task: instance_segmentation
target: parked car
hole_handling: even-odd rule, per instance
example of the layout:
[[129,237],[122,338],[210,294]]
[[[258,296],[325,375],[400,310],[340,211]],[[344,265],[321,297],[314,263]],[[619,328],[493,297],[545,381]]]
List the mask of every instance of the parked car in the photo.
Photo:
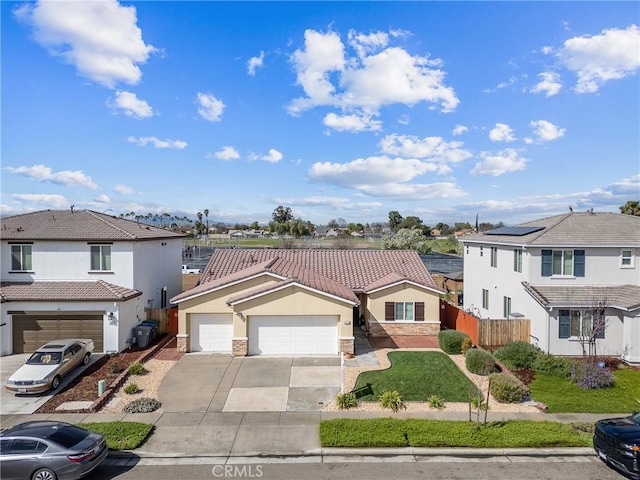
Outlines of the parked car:
[[17,425],[0,433],[0,464],[3,480],[74,480],[85,476],[99,465],[109,453],[104,436],[64,422],[54,421],[32,421]]
[[41,347],[29,357],[25,364],[16,370],[9,378],[5,386],[9,391],[20,394],[42,393],[50,389],[55,390],[59,385],[63,377],[76,367],[80,365],[87,365],[94,350],[94,342],[90,339],[63,339],[49,342]]
[[606,419],[596,422],[593,442],[594,448],[600,459],[628,478],[635,480],[640,480],[640,412],[635,412],[627,417]]

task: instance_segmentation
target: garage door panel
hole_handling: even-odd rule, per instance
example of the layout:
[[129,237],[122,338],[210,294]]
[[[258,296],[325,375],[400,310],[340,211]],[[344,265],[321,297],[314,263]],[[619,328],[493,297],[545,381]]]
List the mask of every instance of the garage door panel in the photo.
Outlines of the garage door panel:
[[64,314],[60,315],[12,315],[13,341],[13,353],[31,353],[47,342],[65,338],[89,338],[93,340],[96,352],[103,352],[103,315],[75,315]]
[[233,321],[231,314],[191,314],[191,342],[190,351],[208,351],[213,352],[228,353],[232,351]]
[[339,316],[249,316],[249,353],[253,355],[264,354],[336,354],[338,349],[337,328]]

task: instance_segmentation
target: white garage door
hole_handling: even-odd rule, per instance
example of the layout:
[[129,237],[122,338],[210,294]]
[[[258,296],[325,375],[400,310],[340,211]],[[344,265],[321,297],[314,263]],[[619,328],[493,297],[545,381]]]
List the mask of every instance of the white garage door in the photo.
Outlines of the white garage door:
[[191,314],[191,351],[206,351],[227,353],[232,351],[232,346],[233,326],[231,314]]
[[249,351],[250,355],[263,354],[338,354],[338,316],[249,316]]

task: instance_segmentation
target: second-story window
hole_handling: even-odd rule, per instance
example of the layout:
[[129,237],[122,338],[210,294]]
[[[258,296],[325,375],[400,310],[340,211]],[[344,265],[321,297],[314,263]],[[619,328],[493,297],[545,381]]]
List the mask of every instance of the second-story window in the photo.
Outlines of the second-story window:
[[634,268],[635,264],[634,259],[635,261],[633,250],[629,249],[624,249],[622,250],[621,251],[621,268]]
[[523,253],[522,249],[514,249],[514,271],[517,272],[522,273],[522,261]]
[[32,271],[32,245],[28,244],[23,244],[17,245],[13,244],[15,245],[11,245],[11,271]]
[[91,245],[90,247],[91,267],[90,265],[91,270],[96,271],[111,271],[111,245]]
[[542,276],[568,276],[585,277],[585,250],[542,250]]
[[491,267],[497,268],[497,257],[498,251],[497,247],[491,247]]

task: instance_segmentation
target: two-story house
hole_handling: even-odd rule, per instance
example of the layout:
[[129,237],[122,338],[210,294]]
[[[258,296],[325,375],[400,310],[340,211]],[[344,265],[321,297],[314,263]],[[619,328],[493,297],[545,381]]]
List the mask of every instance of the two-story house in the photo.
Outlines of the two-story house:
[[1,218],[0,353],[4,355],[32,351],[48,341],[60,338],[93,338],[97,351],[117,352],[126,348],[131,338],[131,329],[145,318],[145,308],[162,308],[168,306],[168,299],[181,292],[181,248],[183,235],[94,211],[69,209],[40,211]]
[[640,363],[640,266],[636,255],[640,252],[640,217],[611,213],[585,212],[564,214],[464,237],[464,309],[482,318],[497,319],[522,317],[531,320],[531,341],[545,351],[558,355],[581,356],[588,337],[593,336],[597,354],[620,357],[629,362]]

